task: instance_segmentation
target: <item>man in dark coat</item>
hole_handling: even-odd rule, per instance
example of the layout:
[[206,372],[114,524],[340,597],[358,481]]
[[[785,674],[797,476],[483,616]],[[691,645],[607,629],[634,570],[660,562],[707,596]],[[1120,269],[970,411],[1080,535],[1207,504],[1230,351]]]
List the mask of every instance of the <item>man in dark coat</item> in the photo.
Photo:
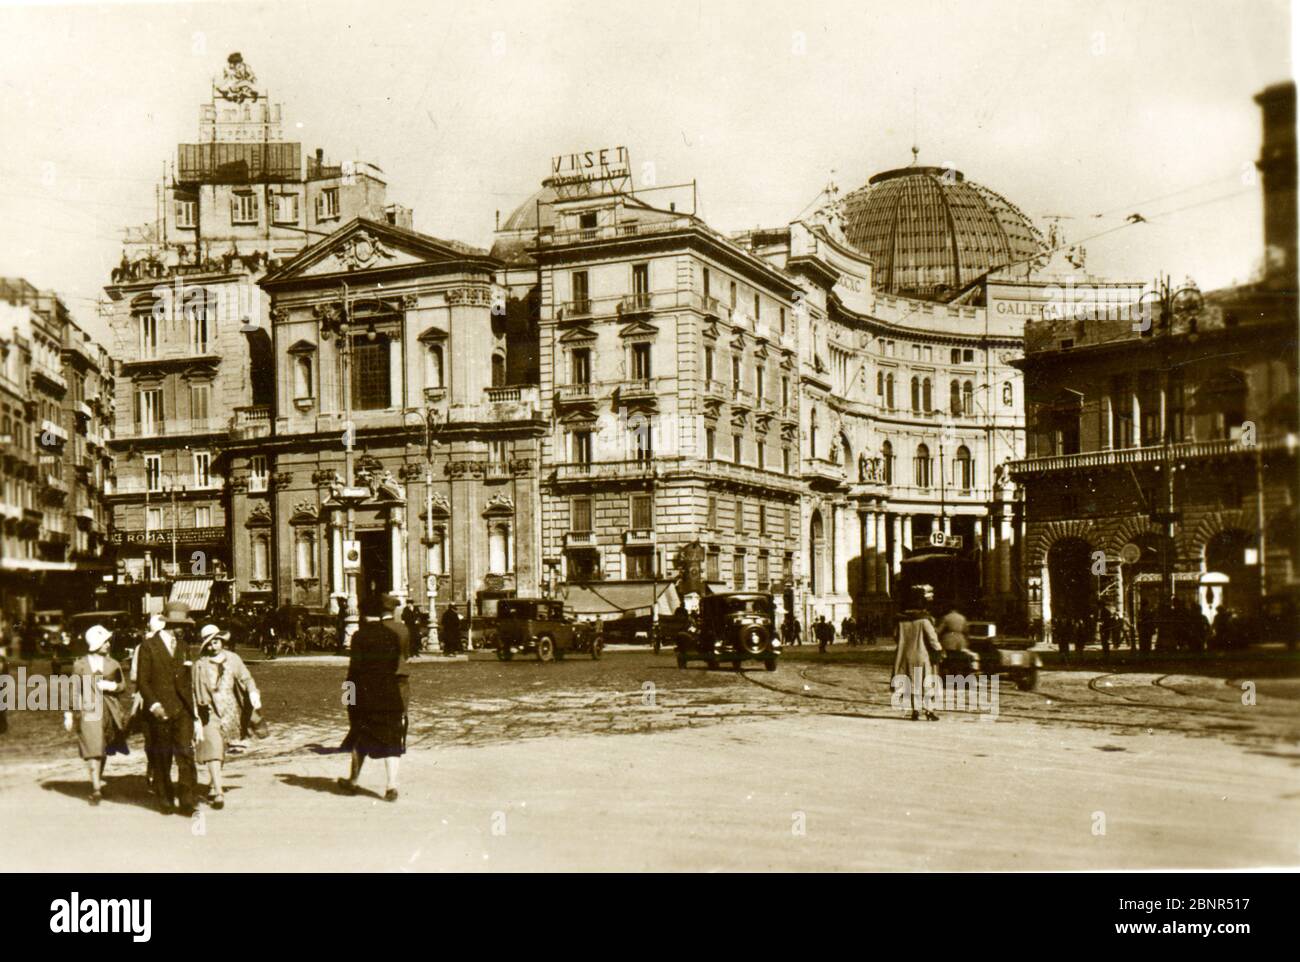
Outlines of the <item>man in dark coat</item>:
[[342,746],[352,754],[350,777],[337,779],[340,789],[349,794],[355,792],[364,761],[368,757],[383,759],[387,778],[385,801],[396,801],[398,797],[397,779],[399,758],[405,751],[406,723],[406,701],[401,672],[405,663],[401,640],[390,622],[382,621],[382,604],[374,599],[368,599],[362,611],[363,620],[352,638],[347,684],[349,730]]
[[442,618],[441,629],[442,634],[441,643],[444,651],[450,654],[457,653],[461,650],[460,633],[460,618],[453,605],[449,605]]
[[[165,628],[145,641],[140,649],[137,667],[138,685],[151,733],[149,740],[153,753],[154,788],[160,809],[165,814],[170,813],[178,806],[182,814],[190,814],[194,807],[197,776],[194,758],[194,745],[198,724],[193,705],[190,672],[185,666],[185,641],[181,636],[185,627],[195,624],[188,616],[188,606],[178,602],[169,602],[164,607]],[[176,764],[178,781],[174,788],[171,775],[173,758]]]

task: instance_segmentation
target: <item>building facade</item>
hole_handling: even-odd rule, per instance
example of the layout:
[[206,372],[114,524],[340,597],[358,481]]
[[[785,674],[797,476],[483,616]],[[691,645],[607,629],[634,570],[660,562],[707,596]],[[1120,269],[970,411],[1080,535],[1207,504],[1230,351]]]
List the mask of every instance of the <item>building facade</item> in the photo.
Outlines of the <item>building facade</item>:
[[680,574],[682,548],[698,542],[704,553],[701,575],[716,588],[762,590],[784,597],[797,584],[800,507],[795,283],[791,277],[684,212],[654,207],[629,193],[597,187],[528,201],[505,224],[493,252],[510,266],[502,275],[515,301],[537,301],[541,414],[541,549],[548,587],[581,614],[675,608],[675,592],[666,586]]
[[111,423],[113,367],[105,351],[85,334],[57,295],[40,291],[22,279],[0,279],[0,482],[0,584],[4,615],[13,621],[40,607],[64,608],[81,598],[88,605],[106,567],[104,558],[109,522],[101,491],[110,465],[106,448]]
[[[337,612],[352,592],[362,602],[389,591],[422,606],[428,604],[432,577],[438,613],[453,604],[464,614],[493,613],[496,598],[539,592],[538,443],[542,426],[537,384],[507,383],[512,351],[503,292],[495,284],[501,265],[484,251],[372,220],[356,219],[262,279],[271,307],[275,392],[266,416],[237,425],[221,456],[231,492],[230,540],[239,595]],[[354,569],[345,562],[346,542],[356,542],[360,560]],[[348,446],[353,462],[352,484],[348,485]]]
[[212,101],[200,107],[198,142],[179,145],[171,176],[160,188],[160,216],[155,223],[128,231],[122,259],[107,288],[112,351],[120,363],[112,447],[116,464],[108,488],[114,512],[114,536],[122,581],[147,585],[166,576],[229,583],[232,575],[227,490],[216,461],[224,438],[266,420],[274,389],[269,308],[256,281],[271,268],[293,259],[313,238],[325,236],[358,215],[409,223],[409,212],[385,204],[385,184],[378,169],[363,163],[327,165],[320,150],[303,165],[300,143],[283,140],[280,105],[271,103],[243,59],[233,53],[222,76],[214,80]]
[[1024,362],[1031,433],[1027,458],[1012,465],[1011,474],[1023,488],[1027,521],[1024,575],[1031,588],[1028,612],[1051,629],[1052,620],[1087,618],[1104,605],[1123,615],[1131,625],[1153,624],[1162,605],[1173,597],[1214,619],[1221,604],[1249,618],[1258,614],[1267,598],[1296,592],[1300,529],[1297,525],[1297,402],[1294,87],[1269,89],[1257,99],[1265,109],[1263,140],[1266,270],[1254,284],[1204,294],[1192,287],[1152,291],[1132,316],[1048,318],[1029,325]]

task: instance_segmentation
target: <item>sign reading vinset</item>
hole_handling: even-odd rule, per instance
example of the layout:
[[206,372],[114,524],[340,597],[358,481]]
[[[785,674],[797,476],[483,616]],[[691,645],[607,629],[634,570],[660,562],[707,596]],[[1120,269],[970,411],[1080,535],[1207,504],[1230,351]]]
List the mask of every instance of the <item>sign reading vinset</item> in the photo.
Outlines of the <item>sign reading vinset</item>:
[[548,186],[553,187],[561,198],[566,199],[610,193],[628,192],[631,188],[630,156],[626,147],[619,146],[559,155],[552,158],[550,177],[544,182]]

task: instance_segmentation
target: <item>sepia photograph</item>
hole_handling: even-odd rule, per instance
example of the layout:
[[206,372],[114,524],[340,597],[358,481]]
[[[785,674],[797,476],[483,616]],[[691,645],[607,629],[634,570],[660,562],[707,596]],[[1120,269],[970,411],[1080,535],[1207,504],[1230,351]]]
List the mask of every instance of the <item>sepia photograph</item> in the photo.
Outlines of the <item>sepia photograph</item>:
[[[1250,934],[1240,879],[1300,869],[1300,520],[1294,27],[1289,0],[914,0],[696,0],[129,2],[4,3],[0,18],[0,872],[80,879],[22,923],[52,933],[118,932],[146,942],[148,922],[98,902],[111,874],[706,873],[959,873],[953,894],[992,874],[1027,898],[1059,876],[1095,872],[1093,922],[1111,936],[1157,919],[1178,934]],[[1232,873],[1177,892],[1145,873]]]

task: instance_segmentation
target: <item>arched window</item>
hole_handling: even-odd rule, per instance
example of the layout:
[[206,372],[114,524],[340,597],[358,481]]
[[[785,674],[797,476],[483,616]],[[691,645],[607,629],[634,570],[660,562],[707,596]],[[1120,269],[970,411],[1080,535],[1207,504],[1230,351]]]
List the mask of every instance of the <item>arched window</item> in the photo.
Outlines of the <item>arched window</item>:
[[973,415],[974,411],[973,390],[973,386],[972,382],[968,380],[963,383],[962,388],[962,413],[966,415]]
[[425,387],[436,389],[444,387],[443,347],[439,344],[429,344],[425,356]]
[[427,548],[427,574],[442,575],[447,573],[446,545],[445,530],[441,527],[434,527],[432,541]]
[[931,379],[927,377],[922,381],[922,411],[927,413],[933,410],[932,399],[932,390]]
[[295,399],[305,399],[313,397],[313,372],[312,359],[309,354],[303,354],[296,357],[294,363],[295,391]]
[[508,522],[494,522],[489,529],[489,573],[498,574],[504,574],[511,570],[510,563],[510,528]]
[[887,484],[892,484],[894,473],[894,456],[891,443],[887,439],[882,446],[882,463],[883,481]]
[[258,582],[269,580],[269,536],[262,534],[253,535],[251,546],[251,581]]
[[817,415],[815,410],[811,413],[809,437],[810,439],[810,447],[809,458],[817,458],[818,428]]
[[921,409],[921,403],[920,380],[917,376],[913,376],[911,380],[911,408],[913,413],[920,413]]
[[505,387],[506,383],[506,364],[504,354],[497,353],[492,356],[492,367],[491,371],[492,381],[493,388]]
[[889,373],[886,377],[885,384],[885,405],[888,410],[893,410],[895,405],[894,398],[894,390],[895,382],[893,373]]
[[959,416],[962,412],[962,403],[961,388],[959,382],[955,379],[950,382],[950,411],[953,416]]
[[932,476],[932,462],[928,446],[924,444],[919,444],[916,450],[914,465],[914,481],[917,487],[930,488]]
[[313,579],[317,577],[317,558],[315,533],[307,528],[297,532],[295,536],[295,577],[301,579]]
[[876,388],[876,393],[878,397],[883,397],[884,393],[884,373],[881,371],[877,371]]
[[954,482],[961,490],[970,490],[973,486],[973,463],[969,449],[964,444],[957,449],[953,468]]

